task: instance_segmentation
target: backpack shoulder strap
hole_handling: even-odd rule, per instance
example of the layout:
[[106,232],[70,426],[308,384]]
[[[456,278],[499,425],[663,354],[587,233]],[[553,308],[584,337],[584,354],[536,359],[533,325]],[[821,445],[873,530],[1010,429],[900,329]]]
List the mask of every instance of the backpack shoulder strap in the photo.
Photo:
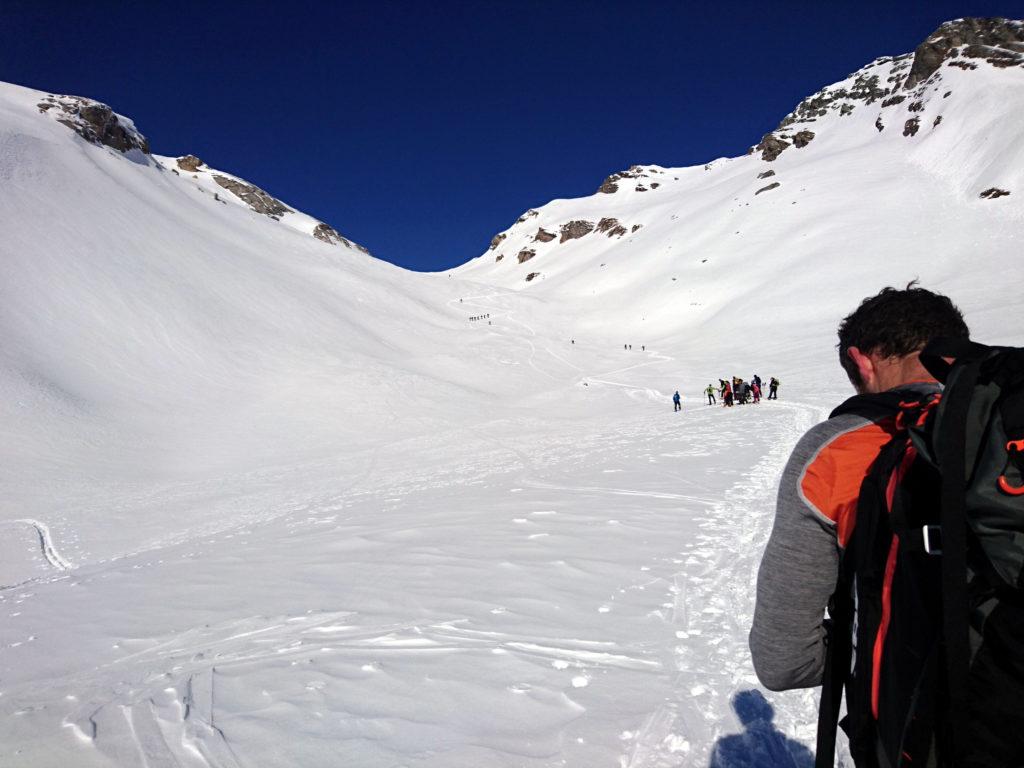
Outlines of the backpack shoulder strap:
[[829,418],[835,418],[842,415],[851,414],[861,416],[872,421],[876,421],[892,416],[900,410],[901,404],[910,396],[917,396],[917,393],[900,390],[893,390],[875,394],[858,394],[849,398],[832,411]]

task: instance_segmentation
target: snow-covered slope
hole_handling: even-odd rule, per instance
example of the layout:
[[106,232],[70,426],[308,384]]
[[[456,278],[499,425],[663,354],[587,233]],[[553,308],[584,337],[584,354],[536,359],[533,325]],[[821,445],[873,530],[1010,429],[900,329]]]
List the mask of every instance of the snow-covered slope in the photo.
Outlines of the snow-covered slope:
[[[484,255],[447,274],[416,275],[375,260],[331,227],[191,155],[156,156],[132,121],[93,101],[0,84],[0,656],[0,766],[156,766],[724,766],[807,761],[814,731],[814,694],[761,692],[745,651],[754,572],[768,530],[777,478],[790,446],[847,391],[832,350],[835,323],[865,295],[914,278],[954,296],[980,340],[1023,343],[1020,247],[1024,222],[1024,29],[1019,23],[962,20],[940,28],[915,54],[879,60],[804,101],[747,155],[682,170],[645,166],[614,175],[589,199],[555,201],[523,215]],[[728,410],[703,406],[701,390],[718,377],[756,373],[783,379],[782,401]],[[672,414],[669,398],[676,388],[684,394],[684,413]]]

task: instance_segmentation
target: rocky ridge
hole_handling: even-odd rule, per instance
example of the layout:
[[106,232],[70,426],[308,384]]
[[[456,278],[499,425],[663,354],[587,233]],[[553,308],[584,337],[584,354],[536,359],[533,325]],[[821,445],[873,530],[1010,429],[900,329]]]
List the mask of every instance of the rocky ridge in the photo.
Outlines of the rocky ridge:
[[[109,106],[98,101],[80,96],[47,94],[35,105],[41,114],[50,116],[91,144],[108,147],[123,154],[137,151],[148,157],[147,162],[153,162],[149,141],[137,129],[130,119],[113,111]],[[197,178],[208,175],[215,184],[235,196],[253,211],[279,222],[285,214],[296,214],[294,210],[262,189],[236,177],[214,171],[195,155],[189,154],[177,158],[168,168],[179,176],[183,172]],[[342,236],[336,229],[325,223],[315,220],[309,235],[325,243],[353,248],[368,254],[367,249]],[[157,164],[165,168],[163,163],[157,157]]]

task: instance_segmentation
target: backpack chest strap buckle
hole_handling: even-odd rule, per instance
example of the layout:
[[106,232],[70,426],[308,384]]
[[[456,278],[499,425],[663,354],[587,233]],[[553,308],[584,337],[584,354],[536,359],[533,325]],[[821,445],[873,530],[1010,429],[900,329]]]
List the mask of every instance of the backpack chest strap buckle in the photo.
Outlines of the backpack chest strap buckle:
[[941,526],[937,525],[925,525],[921,528],[924,550],[927,554],[937,556],[942,554],[942,543]]

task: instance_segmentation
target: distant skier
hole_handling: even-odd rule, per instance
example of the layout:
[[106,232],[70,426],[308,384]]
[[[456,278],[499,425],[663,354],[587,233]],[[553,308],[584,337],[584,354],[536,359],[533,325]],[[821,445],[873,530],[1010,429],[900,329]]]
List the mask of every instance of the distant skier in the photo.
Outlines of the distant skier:
[[759,389],[763,389],[762,379],[756,374],[752,378],[752,383],[756,384]]
[[734,404],[734,396],[732,388],[728,381],[723,383],[725,384],[724,391],[723,399],[724,399],[723,407],[732,407]]
[[761,388],[759,384],[755,381],[750,387],[753,398],[753,403],[758,404],[761,399]]
[[677,390],[673,395],[674,411],[677,412],[681,410],[681,399],[680,395]]
[[777,391],[780,385],[780,381],[776,377],[771,377],[769,384],[769,394],[767,399],[772,400],[777,400]]
[[716,404],[715,392],[715,388],[713,384],[709,384],[705,390],[705,392],[708,398],[708,406]]
[[641,345],[643,346],[641,347],[642,351],[645,351],[645,345]]

